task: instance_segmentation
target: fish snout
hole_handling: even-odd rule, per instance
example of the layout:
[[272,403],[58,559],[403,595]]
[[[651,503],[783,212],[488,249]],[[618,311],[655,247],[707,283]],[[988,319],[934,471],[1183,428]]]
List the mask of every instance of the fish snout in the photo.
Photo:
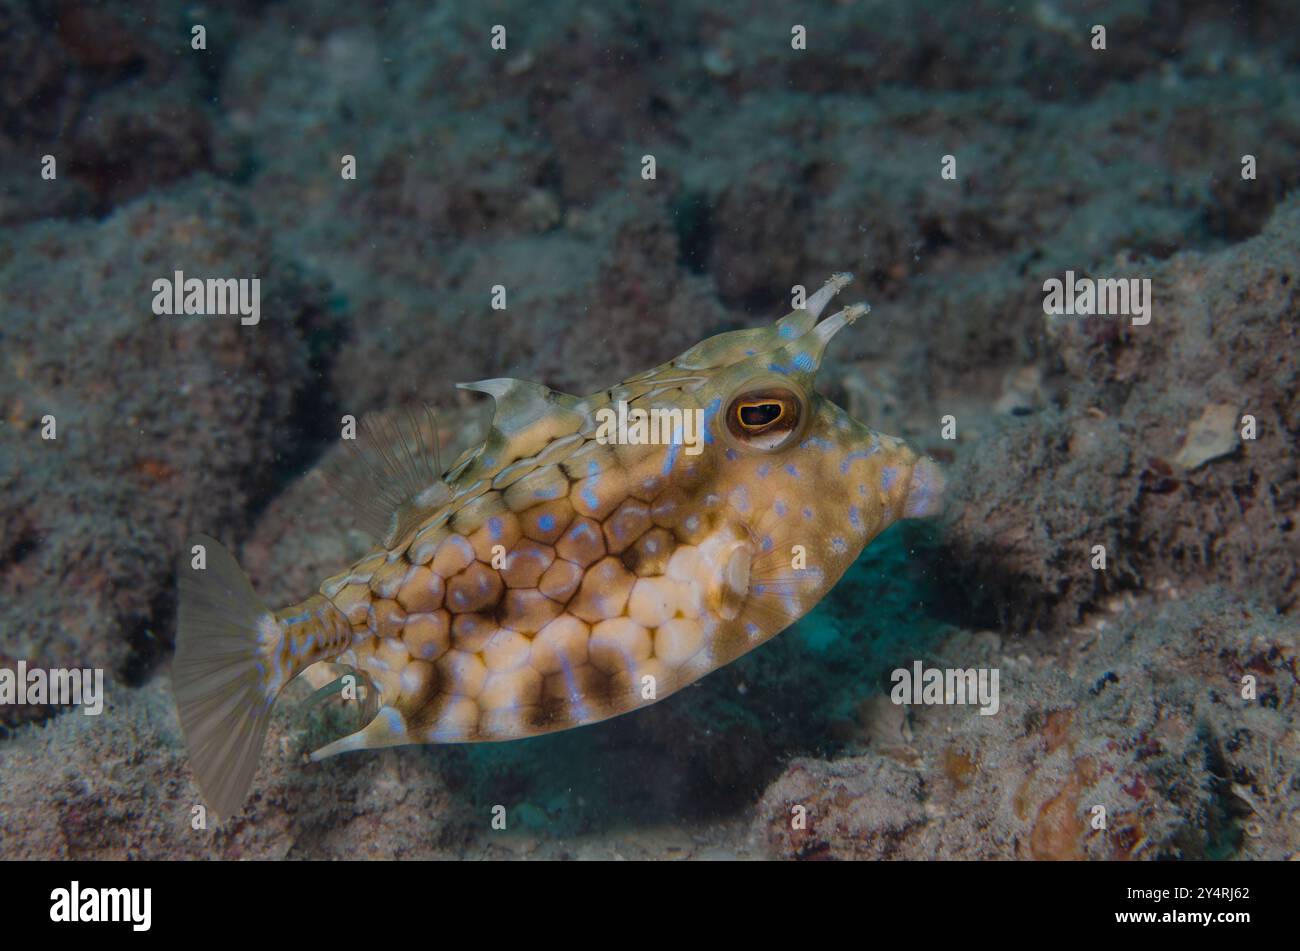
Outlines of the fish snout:
[[913,466],[904,509],[904,516],[910,518],[928,517],[939,514],[943,509],[946,480],[942,471],[934,460],[923,455]]

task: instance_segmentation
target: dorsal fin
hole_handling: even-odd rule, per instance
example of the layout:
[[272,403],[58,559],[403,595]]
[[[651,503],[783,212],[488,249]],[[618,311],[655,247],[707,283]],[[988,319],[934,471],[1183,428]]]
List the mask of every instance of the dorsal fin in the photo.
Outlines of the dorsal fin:
[[579,397],[553,390],[541,384],[512,378],[494,378],[485,380],[456,384],[457,388],[485,393],[493,397],[495,408],[491,426],[508,437],[513,437],[528,428],[530,424],[543,417],[554,417],[576,412],[582,401]]
[[356,440],[344,440],[349,451],[325,468],[326,479],[341,496],[352,504],[357,525],[386,547],[391,547],[421,522],[447,503],[452,494],[441,478],[437,419],[431,406],[418,409],[366,415],[358,423]]
[[541,384],[509,378],[496,378],[487,380],[457,384],[457,388],[485,393],[493,397],[495,404],[494,414],[483,444],[475,453],[473,461],[464,469],[456,470],[456,478],[473,480],[486,477],[519,459],[536,455],[552,441],[579,431],[589,416],[587,403],[579,397],[553,390]]

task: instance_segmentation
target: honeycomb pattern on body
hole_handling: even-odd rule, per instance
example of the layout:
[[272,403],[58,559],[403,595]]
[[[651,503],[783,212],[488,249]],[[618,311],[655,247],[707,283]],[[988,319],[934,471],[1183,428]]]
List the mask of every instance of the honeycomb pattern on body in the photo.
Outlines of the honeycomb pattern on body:
[[[324,675],[318,661],[336,661],[363,671],[379,689],[380,711],[366,727],[313,753],[316,759],[347,750],[408,743],[512,739],[589,723],[652,703],[724,665],[783,630],[822,598],[871,539],[897,519],[935,514],[942,500],[943,474],[898,439],[873,431],[815,392],[814,378],[828,340],[868,310],[858,304],[817,323],[818,315],[850,277],[836,274],[807,304],[770,326],[731,331],[707,338],[669,362],[586,398],[560,393],[535,383],[501,378],[462,385],[493,396],[496,413],[483,443],[462,453],[426,499],[429,509],[395,510],[383,547],[320,586],[320,599],[281,612],[282,643],[269,639],[276,673]],[[800,414],[787,442],[767,443],[737,429],[732,408],[743,394],[770,394],[775,387]],[[670,445],[609,441],[601,434],[616,406],[621,428],[636,409],[697,422],[697,441],[685,435]],[[417,485],[430,465],[394,472],[396,484]],[[379,459],[378,472],[388,471],[391,454]]]
[[664,447],[613,447],[593,443],[567,460],[524,470],[513,466],[466,503],[430,521],[402,547],[372,554],[321,588],[353,626],[353,647],[337,660],[364,671],[379,689],[382,706],[394,708],[401,722],[378,726],[413,742],[509,739],[591,722],[653,702],[714,668],[709,643],[718,626],[707,610],[708,572],[702,569],[698,545],[708,525],[725,534],[718,503],[692,498],[692,489],[705,481],[702,461],[677,462],[664,476]]

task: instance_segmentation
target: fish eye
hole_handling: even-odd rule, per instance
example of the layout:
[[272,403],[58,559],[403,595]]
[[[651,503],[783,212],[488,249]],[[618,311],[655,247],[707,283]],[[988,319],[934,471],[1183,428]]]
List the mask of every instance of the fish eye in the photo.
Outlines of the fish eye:
[[727,409],[726,418],[727,430],[734,440],[744,446],[762,451],[774,451],[789,443],[799,432],[803,414],[803,402],[794,391],[783,387],[761,387],[745,391],[733,399]]

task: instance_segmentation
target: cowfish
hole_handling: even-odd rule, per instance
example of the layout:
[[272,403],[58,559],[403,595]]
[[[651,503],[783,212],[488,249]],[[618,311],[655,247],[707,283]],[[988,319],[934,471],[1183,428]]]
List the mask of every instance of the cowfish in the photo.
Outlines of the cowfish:
[[822,311],[852,277],[840,273],[775,325],[729,331],[707,338],[669,362],[584,398],[511,378],[460,385],[492,395],[495,413],[485,439],[442,471],[435,432],[417,414],[384,430],[375,424],[350,478],[359,521],[378,539],[372,551],[299,604],[274,612],[263,606],[235,560],[216,540],[200,534],[187,547],[205,556],[182,560],[172,688],[198,790],[222,817],[238,812],[251,787],[273,704],[288,682],[305,671],[348,669],[373,691],[367,724],[311,753],[313,761],[348,751],[414,744],[515,740],[601,721],[659,701],[764,643],[813,609],[876,535],[896,521],[940,512],[945,480],[938,466],[897,438],[871,430],[813,388],[831,337],[869,311],[865,303],[849,306],[819,322]]

